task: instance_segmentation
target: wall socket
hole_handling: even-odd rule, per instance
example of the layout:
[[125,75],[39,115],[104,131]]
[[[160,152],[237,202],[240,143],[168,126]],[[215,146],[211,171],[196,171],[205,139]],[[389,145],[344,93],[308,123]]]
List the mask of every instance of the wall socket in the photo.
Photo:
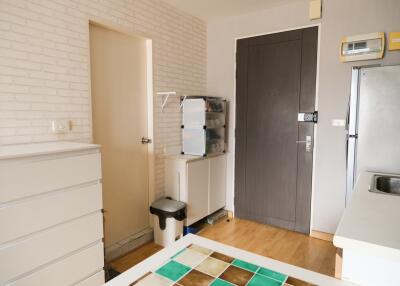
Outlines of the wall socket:
[[337,127],[344,127],[346,123],[347,122],[343,119],[333,119],[332,122],[332,126]]
[[57,134],[67,133],[71,131],[71,125],[72,125],[70,120],[53,120],[51,123],[51,132]]
[[319,19],[322,17],[322,0],[310,0],[309,3],[309,16],[310,20],[314,20]]

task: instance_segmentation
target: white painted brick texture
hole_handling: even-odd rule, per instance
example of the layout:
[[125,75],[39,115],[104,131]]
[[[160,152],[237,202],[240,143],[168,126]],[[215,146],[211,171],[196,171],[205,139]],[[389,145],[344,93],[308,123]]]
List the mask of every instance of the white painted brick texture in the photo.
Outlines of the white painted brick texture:
[[[89,19],[102,19],[132,31],[144,34],[153,40],[153,58],[154,92],[172,90],[185,94],[205,94],[206,86],[206,25],[203,21],[182,12],[159,0],[0,0],[0,145],[7,144],[60,140],[91,141],[91,123],[88,26]],[[164,147],[180,146],[181,122],[178,99],[170,101],[162,113],[160,107],[160,98],[154,95],[154,116],[156,172],[156,196],[163,195],[164,165],[162,155]],[[68,119],[72,121],[73,130],[70,134],[56,135],[50,132],[50,122],[55,119]]]

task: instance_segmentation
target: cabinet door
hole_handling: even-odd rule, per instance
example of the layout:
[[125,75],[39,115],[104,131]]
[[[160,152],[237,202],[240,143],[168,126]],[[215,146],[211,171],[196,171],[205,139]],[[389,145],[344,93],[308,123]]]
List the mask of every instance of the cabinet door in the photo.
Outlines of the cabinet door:
[[210,168],[209,195],[209,212],[212,213],[224,207],[226,203],[226,156],[222,155],[209,159]]
[[209,167],[209,160],[197,160],[199,161],[188,162],[187,165],[187,207],[187,219],[186,226],[194,223],[208,215],[208,201]]

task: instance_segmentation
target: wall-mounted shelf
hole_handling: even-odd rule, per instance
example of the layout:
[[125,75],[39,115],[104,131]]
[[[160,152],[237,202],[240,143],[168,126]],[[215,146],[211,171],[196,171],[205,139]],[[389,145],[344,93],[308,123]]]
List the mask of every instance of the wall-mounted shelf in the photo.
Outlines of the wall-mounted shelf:
[[[163,111],[167,103],[170,96],[177,96],[177,92],[175,91],[169,91],[165,92],[157,92],[156,94],[160,96],[162,96],[161,109]],[[184,101],[186,100],[187,96],[188,95],[183,95],[179,97],[181,97],[181,100],[180,109],[182,109]]]

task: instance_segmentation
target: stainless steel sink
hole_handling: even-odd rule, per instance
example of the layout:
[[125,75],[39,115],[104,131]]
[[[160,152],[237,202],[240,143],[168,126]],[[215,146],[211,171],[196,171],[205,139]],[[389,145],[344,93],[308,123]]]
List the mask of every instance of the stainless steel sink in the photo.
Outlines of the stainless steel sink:
[[395,195],[400,195],[400,176],[380,175],[374,175],[373,178],[370,190],[372,192],[388,194]]

